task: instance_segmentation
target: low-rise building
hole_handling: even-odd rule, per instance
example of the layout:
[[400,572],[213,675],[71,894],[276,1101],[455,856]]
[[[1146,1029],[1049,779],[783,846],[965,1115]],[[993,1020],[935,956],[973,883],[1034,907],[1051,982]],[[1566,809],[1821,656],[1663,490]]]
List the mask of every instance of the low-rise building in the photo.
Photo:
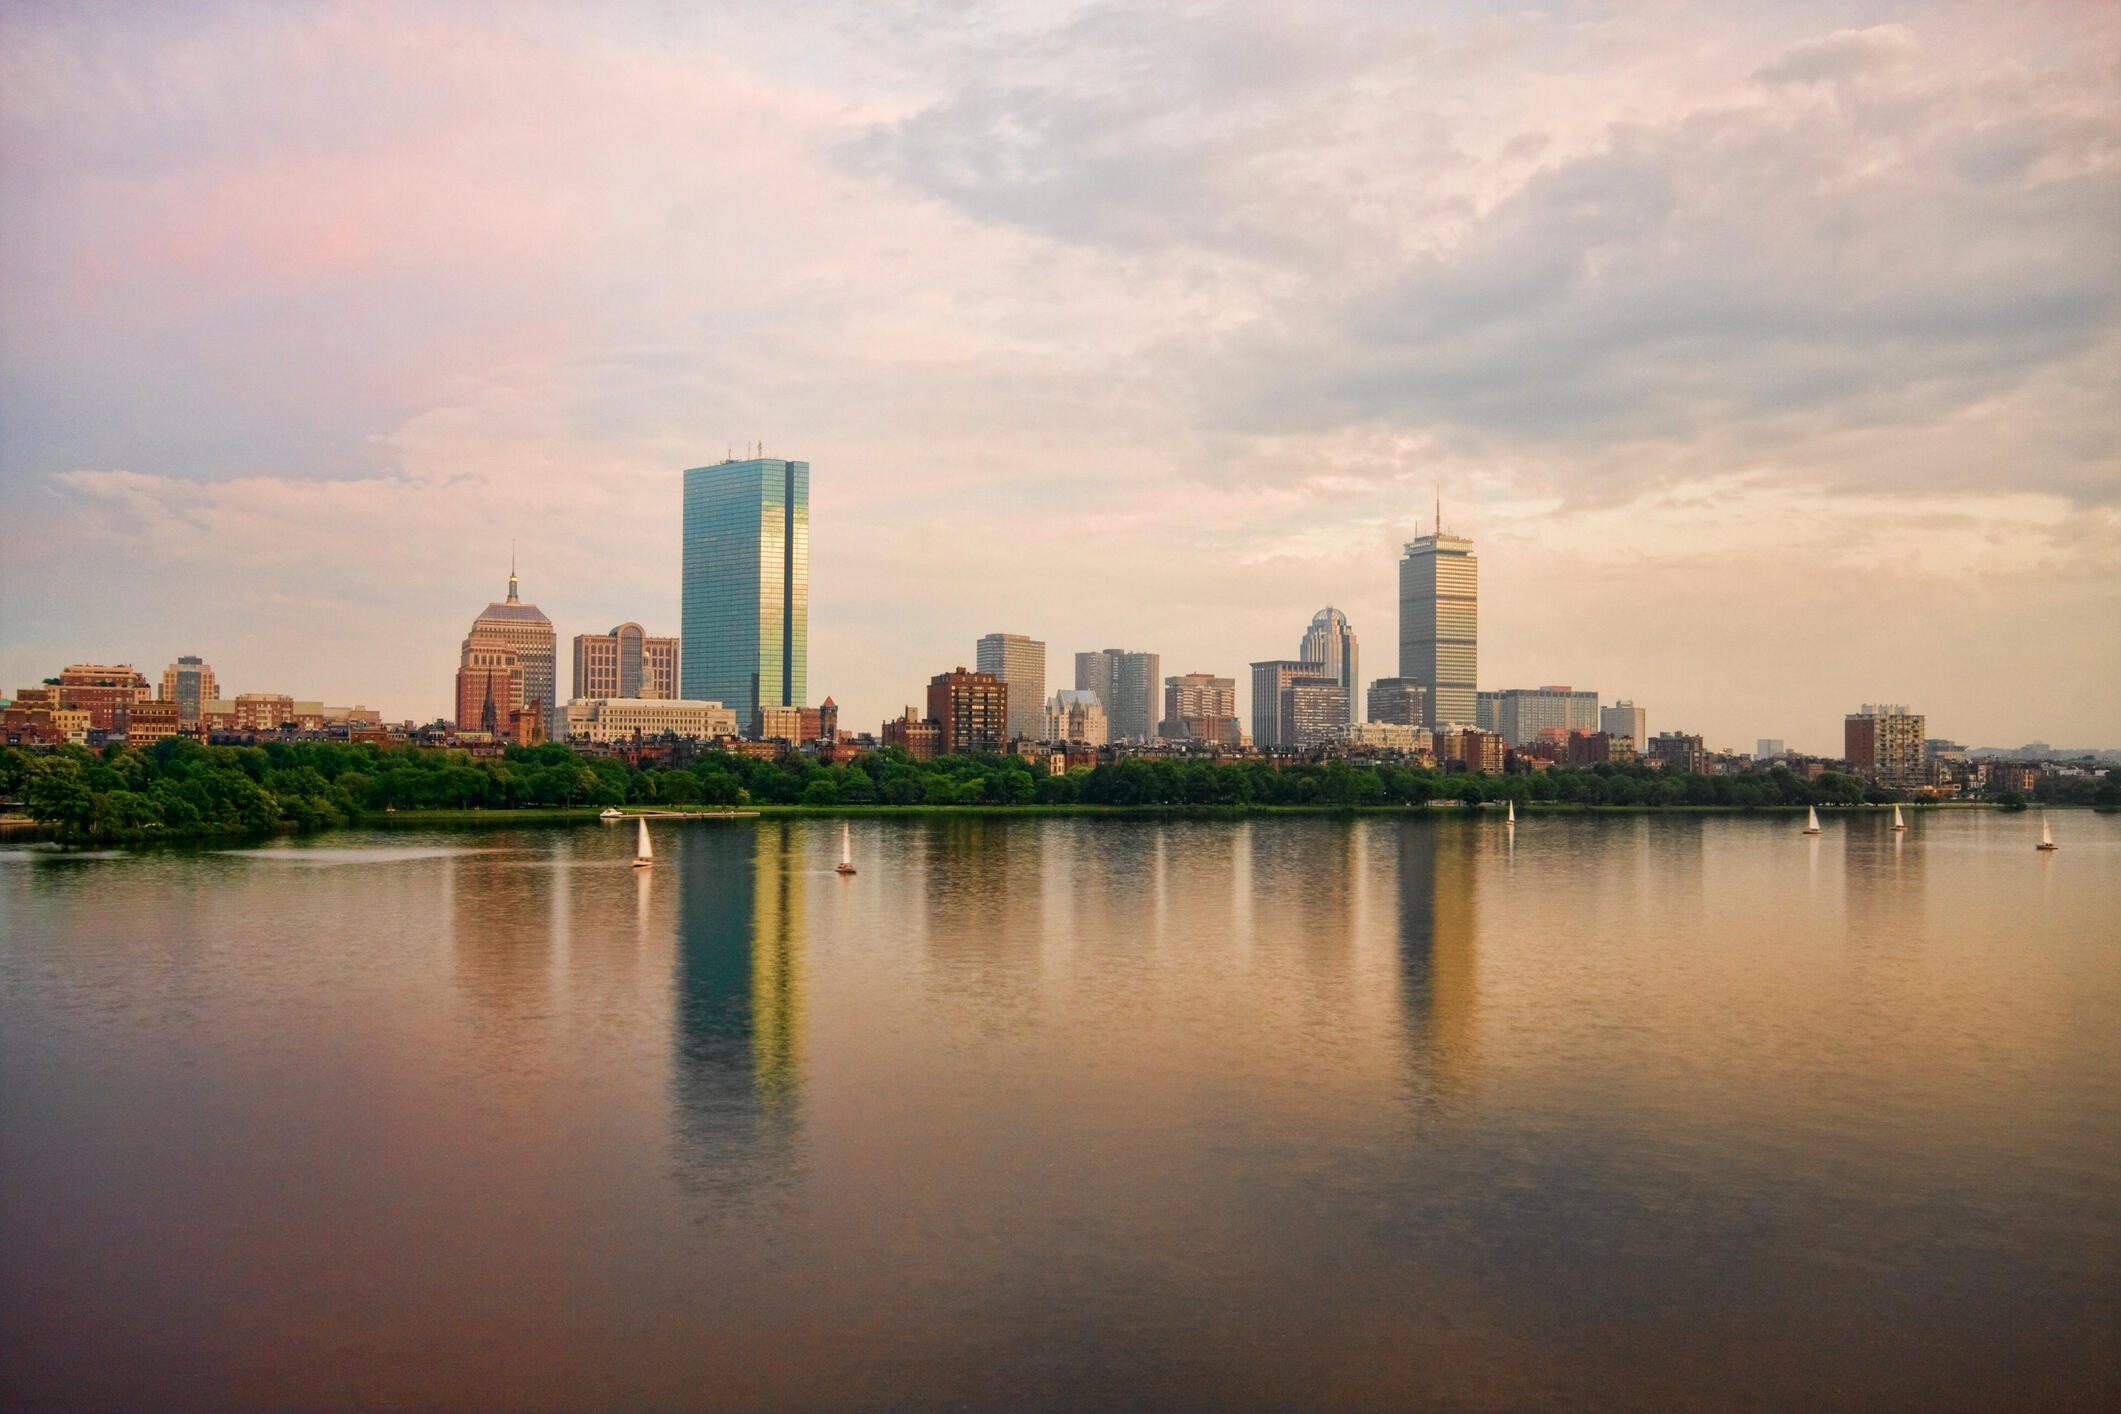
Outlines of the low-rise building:
[[1107,719],[1102,704],[1094,691],[1087,690],[1060,690],[1049,699],[1043,709],[1043,741],[1055,744],[1072,742],[1094,746],[1105,744],[1109,736]]
[[658,737],[668,734],[680,737],[708,739],[735,735],[738,729],[735,711],[718,702],[683,699],[615,698],[577,700],[566,708],[569,739],[605,744],[635,737]]
[[922,762],[933,760],[940,752],[942,735],[939,723],[921,718],[916,708],[908,705],[901,718],[884,721],[881,727],[882,744],[887,748],[896,747],[906,751],[914,760]]
[[1660,732],[1648,742],[1644,757],[1647,762],[1663,770],[1697,774],[1705,771],[1707,754],[1702,736],[1682,733]]
[[174,699],[132,703],[125,735],[128,746],[137,748],[179,733],[182,725],[180,703]]
[[1352,725],[1348,730],[1345,740],[1350,749],[1398,752],[1408,754],[1428,753],[1433,749],[1433,734],[1426,728],[1411,722],[1366,721]]

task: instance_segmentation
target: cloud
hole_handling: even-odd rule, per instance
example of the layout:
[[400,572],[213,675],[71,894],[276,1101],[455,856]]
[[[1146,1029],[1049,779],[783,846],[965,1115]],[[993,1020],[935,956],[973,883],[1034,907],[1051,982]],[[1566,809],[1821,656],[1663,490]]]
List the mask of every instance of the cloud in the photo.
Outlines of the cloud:
[[1863,29],[1844,29],[1794,46],[1755,73],[1762,82],[1772,84],[1839,82],[1908,68],[1921,48],[1914,34],[1902,24],[1886,24]]

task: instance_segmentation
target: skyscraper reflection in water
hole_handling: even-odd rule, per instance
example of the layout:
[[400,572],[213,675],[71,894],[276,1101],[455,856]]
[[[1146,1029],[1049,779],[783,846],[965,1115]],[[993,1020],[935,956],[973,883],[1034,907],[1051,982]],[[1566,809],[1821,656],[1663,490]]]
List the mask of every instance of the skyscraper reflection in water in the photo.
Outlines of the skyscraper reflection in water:
[[1468,1094],[1476,1078],[1478,1007],[1477,942],[1474,871],[1483,865],[1477,854],[1481,846],[1504,847],[1483,834],[1450,821],[1419,819],[1399,823],[1397,847],[1398,934],[1401,984],[1416,1099],[1424,1107],[1449,1108]]
[[762,823],[755,829],[739,832],[697,831],[685,835],[677,860],[678,930],[675,952],[674,1122],[683,1182],[711,1191],[743,1192],[787,1175],[801,1127],[802,1007],[801,885],[786,823]]

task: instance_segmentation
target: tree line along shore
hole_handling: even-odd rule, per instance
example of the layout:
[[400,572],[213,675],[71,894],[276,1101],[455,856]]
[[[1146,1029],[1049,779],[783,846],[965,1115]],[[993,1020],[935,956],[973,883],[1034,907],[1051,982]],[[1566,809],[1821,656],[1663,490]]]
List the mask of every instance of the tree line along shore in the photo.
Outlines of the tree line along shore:
[[[460,749],[296,742],[227,748],[168,737],[144,749],[64,747],[43,755],[0,747],[0,799],[19,802],[64,842],[117,843],[335,828],[384,812],[567,812],[607,807],[863,809],[877,807],[965,807],[985,810],[1096,807],[1096,812],[1419,806],[1441,801],[1590,807],[1755,809],[1892,803],[1901,798],[1842,772],[1802,778],[1779,766],[1733,776],[1668,773],[1636,764],[1608,764],[1523,775],[1459,774],[1390,761],[1332,760],[1300,764],[1133,758],[1052,776],[1008,755],[949,756],[922,762],[895,748],[859,754],[850,762],[778,761],[711,752],[680,768],[635,767],[616,757],[582,755],[561,744],[509,748],[499,757],[475,757]],[[2100,778],[2043,780],[2039,802],[2121,808],[2121,769]]]

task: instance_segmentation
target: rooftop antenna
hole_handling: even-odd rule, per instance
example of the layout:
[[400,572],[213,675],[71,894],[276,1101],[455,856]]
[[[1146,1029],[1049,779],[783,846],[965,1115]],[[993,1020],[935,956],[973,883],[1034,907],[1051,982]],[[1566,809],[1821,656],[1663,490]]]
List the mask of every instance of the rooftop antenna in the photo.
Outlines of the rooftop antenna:
[[511,538],[511,565],[508,586],[508,602],[516,602],[518,597],[518,587],[516,557],[516,540]]
[[1435,532],[1439,537],[1441,533],[1440,493],[1440,482],[1436,488],[1436,496],[1435,509],[1436,515]]

